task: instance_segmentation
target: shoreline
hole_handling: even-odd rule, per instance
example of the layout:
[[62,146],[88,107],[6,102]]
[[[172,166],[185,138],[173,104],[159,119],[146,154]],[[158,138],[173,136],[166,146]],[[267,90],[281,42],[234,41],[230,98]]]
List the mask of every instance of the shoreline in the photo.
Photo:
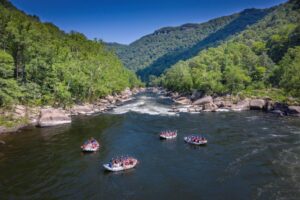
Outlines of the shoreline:
[[99,113],[104,113],[116,107],[120,106],[134,98],[133,96],[146,91],[146,88],[135,88],[131,89],[127,88],[119,94],[109,95],[96,101],[92,103],[88,103],[76,104],[69,108],[64,109],[60,107],[56,108],[51,106],[33,107],[30,107],[22,105],[15,105],[12,111],[3,111],[0,115],[6,116],[10,116],[14,120],[21,121],[21,122],[9,127],[5,126],[0,126],[0,134],[13,133],[27,127],[39,127],[39,128],[55,126],[63,124],[67,124],[72,122],[72,116],[79,116],[77,115],[87,116]]
[[175,92],[169,91],[163,88],[150,88],[152,92],[169,97],[174,103],[170,112],[180,113],[189,113],[212,112],[229,112],[227,111],[237,112],[251,110],[260,110],[265,112],[270,113],[276,114],[282,116],[287,116],[300,117],[300,105],[290,105],[283,103],[275,101],[267,97],[263,98],[254,97],[252,98],[242,98],[236,95],[216,96],[202,96],[202,94],[196,92],[190,95],[186,95]]
[[229,95],[223,96],[202,96],[198,94],[184,95],[177,92],[169,91],[163,88],[151,87],[146,88],[135,88],[131,89],[127,88],[119,94],[109,95],[96,101],[93,103],[88,103],[76,104],[69,108],[64,109],[62,108],[55,108],[50,106],[36,107],[28,107],[21,105],[16,105],[13,110],[4,114],[8,115],[12,115],[13,118],[24,122],[22,123],[18,123],[10,127],[0,126],[0,134],[11,133],[16,132],[27,127],[39,127],[39,128],[55,126],[63,124],[67,124],[72,122],[72,116],[79,116],[77,115],[87,116],[100,113],[105,113],[116,107],[120,106],[129,101],[133,100],[135,95],[145,92],[149,92],[170,98],[174,103],[169,111],[175,113],[190,113],[213,112],[238,112],[250,110],[260,110],[268,113],[272,113],[281,116],[287,116],[300,117],[300,105],[293,106],[274,101],[269,98],[241,98],[238,96]]

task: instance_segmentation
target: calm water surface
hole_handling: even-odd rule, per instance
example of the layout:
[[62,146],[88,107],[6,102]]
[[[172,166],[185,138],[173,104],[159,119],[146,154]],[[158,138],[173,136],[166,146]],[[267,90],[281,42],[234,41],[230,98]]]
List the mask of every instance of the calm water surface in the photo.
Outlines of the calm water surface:
[[[156,96],[142,95],[136,100],[116,109],[110,113],[94,116],[74,118],[72,124],[51,128],[24,130],[14,134],[0,136],[0,140],[4,140],[6,145],[0,145],[0,199],[176,199],[300,199],[300,119],[287,117],[283,118],[260,112],[243,112],[237,113],[229,112],[173,115],[167,112],[170,106],[168,100]],[[108,161],[112,156],[127,154],[137,157],[141,163],[134,169],[125,172],[111,173],[104,171],[101,165]],[[99,140],[103,146],[99,152],[90,154],[82,154],[79,147],[85,140],[92,136]],[[200,132],[208,138],[209,144],[204,147],[197,147],[189,145],[183,142],[183,136]],[[166,129],[178,129],[178,138],[172,141],[161,141],[158,137],[159,131]]]

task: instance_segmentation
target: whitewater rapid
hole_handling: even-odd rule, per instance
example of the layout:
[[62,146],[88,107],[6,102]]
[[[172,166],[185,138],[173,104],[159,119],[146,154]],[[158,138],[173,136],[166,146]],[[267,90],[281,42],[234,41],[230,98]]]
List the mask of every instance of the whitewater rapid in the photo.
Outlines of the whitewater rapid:
[[110,112],[113,114],[124,114],[129,112],[133,112],[142,114],[157,115],[167,115],[174,116],[179,115],[173,112],[170,112],[171,108],[171,99],[167,98],[163,96],[159,96],[147,94],[143,94],[143,95],[138,96],[133,100],[115,108]]

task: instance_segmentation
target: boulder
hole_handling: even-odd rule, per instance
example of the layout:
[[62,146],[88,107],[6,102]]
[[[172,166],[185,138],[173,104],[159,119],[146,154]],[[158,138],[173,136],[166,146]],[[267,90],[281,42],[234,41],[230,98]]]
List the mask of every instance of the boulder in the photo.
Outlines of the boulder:
[[201,106],[202,107],[197,107],[195,108],[196,112],[200,112],[203,111],[203,107]]
[[196,100],[200,98],[201,98],[201,97],[203,94],[203,92],[198,91],[194,91],[191,96],[192,101],[193,100]]
[[155,87],[153,87],[151,91],[151,92],[156,93],[160,92],[159,91],[159,88]]
[[93,106],[94,105],[87,104],[85,105],[77,105],[73,106],[71,110],[71,114],[76,115],[80,114],[81,115],[89,115],[94,113],[95,112]]
[[264,109],[266,105],[266,101],[262,99],[254,99],[250,101],[250,109],[253,110],[260,110]]
[[224,103],[225,99],[222,97],[218,97],[213,99],[213,103],[219,107],[224,107]]
[[196,109],[192,107],[193,108],[187,108],[187,111],[191,113],[196,112]]
[[213,103],[219,107],[220,108],[228,108],[232,107],[233,103],[231,99],[231,98],[222,97],[218,97],[214,99],[213,98]]
[[127,98],[132,95],[132,93],[130,89],[128,88],[125,89],[125,90],[121,92],[121,96]]
[[99,104],[109,104],[109,101],[106,99],[100,99],[99,102]]
[[199,112],[203,111],[203,106],[190,106],[192,107],[188,107],[187,110],[189,112],[194,112],[192,113]]
[[27,110],[25,106],[21,105],[16,105],[14,109],[13,115],[14,119],[17,119],[26,117],[26,114]]
[[272,100],[268,99],[266,102],[265,107],[265,111],[267,111],[268,112],[273,110],[274,106],[274,102]]
[[181,111],[177,108],[175,107],[171,107],[173,108],[167,112],[172,112],[177,113]]
[[274,109],[276,110],[272,110],[269,112],[280,116],[285,116],[286,115],[282,110]]
[[162,89],[160,93],[162,95],[167,95],[167,93],[168,93],[166,89]]
[[133,99],[133,98],[130,97],[126,98],[118,97],[120,98],[116,98],[115,105],[119,106],[120,105],[124,104],[124,103]]
[[133,88],[132,91],[133,94],[138,94],[140,91],[140,89],[138,88]]
[[110,103],[114,103],[115,102],[115,98],[113,96],[109,95],[108,96],[107,95],[105,99],[109,101]]
[[218,106],[213,103],[207,103],[203,105],[203,111],[210,112],[215,112],[218,108]]
[[197,105],[212,104],[213,102],[213,98],[211,96],[207,96],[202,98],[201,98],[193,102],[193,105]]
[[168,95],[170,95],[170,97],[174,99],[179,97],[179,93],[177,92],[172,93],[174,92],[172,92]]
[[38,125],[38,121],[40,113],[40,108],[38,107],[32,107],[34,108],[29,108],[28,111],[28,117],[30,125],[34,126]]
[[245,99],[245,100],[240,101],[235,105],[232,106],[232,110],[235,111],[241,111],[250,110],[250,101],[249,99]]
[[104,112],[108,110],[108,106],[100,106],[98,107],[99,111],[100,112]]
[[57,125],[71,123],[71,119],[69,115],[67,115],[65,111],[60,109],[49,108],[47,109],[41,109],[38,124],[41,127],[55,126]]
[[295,116],[296,116],[300,117],[300,106],[288,106],[288,114]]
[[189,98],[185,97],[181,97],[175,100],[175,102],[179,104],[185,105],[189,105],[191,102],[191,100]]

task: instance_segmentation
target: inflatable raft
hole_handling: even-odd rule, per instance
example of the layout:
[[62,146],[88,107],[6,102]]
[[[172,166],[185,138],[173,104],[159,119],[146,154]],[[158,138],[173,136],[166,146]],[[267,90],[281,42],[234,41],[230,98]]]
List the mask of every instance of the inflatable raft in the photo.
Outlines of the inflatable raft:
[[207,144],[208,140],[207,142],[207,139],[201,136],[186,136],[188,137],[184,137],[184,141],[190,144],[199,145],[203,145]]
[[100,146],[99,142],[93,138],[91,139],[86,141],[81,147],[82,151],[85,152],[94,152],[99,150]]
[[120,171],[127,170],[133,168],[138,164],[138,160],[132,157],[123,157],[119,158],[115,158],[113,159],[108,163],[103,165],[103,166],[106,170],[115,172]]
[[160,138],[163,139],[173,139],[177,137],[177,131],[164,131],[160,133]]

